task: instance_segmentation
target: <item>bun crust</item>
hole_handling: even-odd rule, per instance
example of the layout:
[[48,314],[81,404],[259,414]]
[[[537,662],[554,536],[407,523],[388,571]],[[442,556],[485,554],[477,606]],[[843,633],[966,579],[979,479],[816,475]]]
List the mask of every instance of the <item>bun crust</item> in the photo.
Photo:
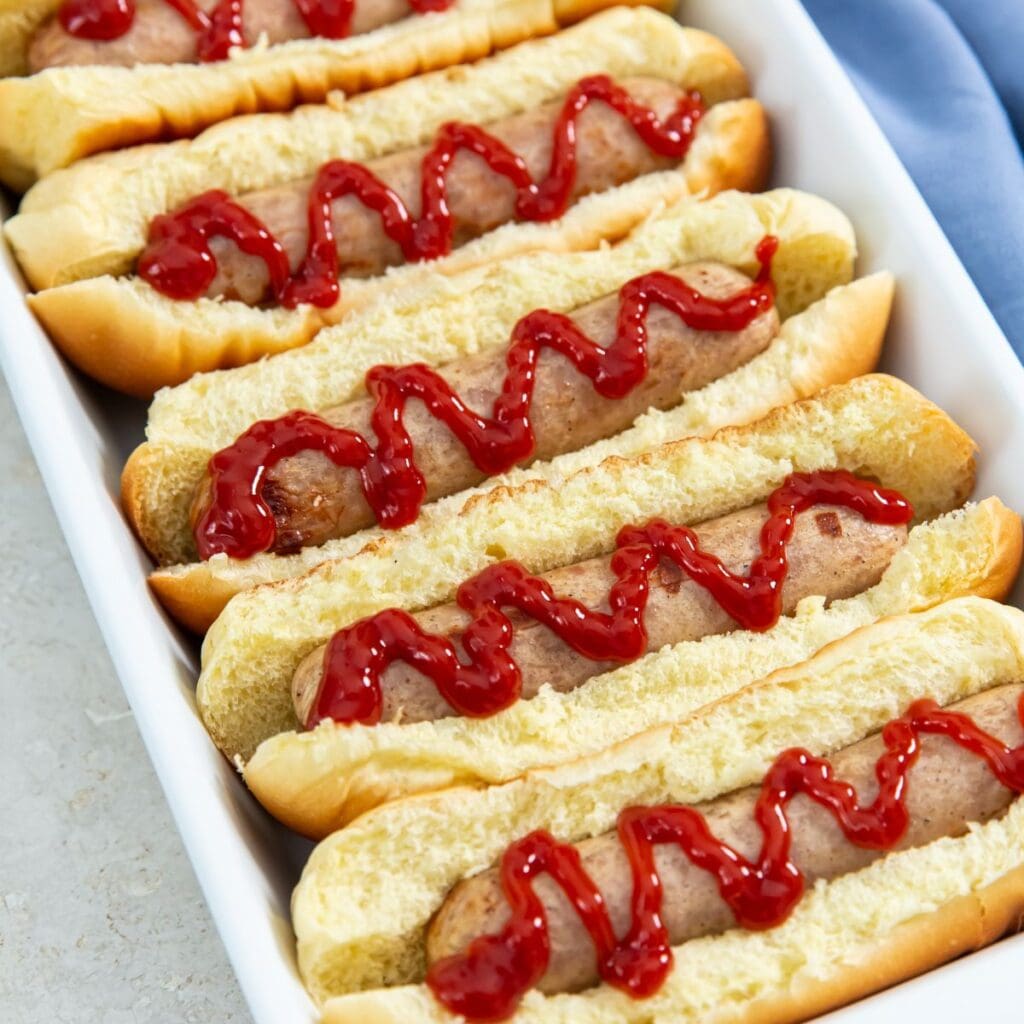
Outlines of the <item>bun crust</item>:
[[549,482],[535,481],[478,495],[453,514],[444,503],[407,529],[378,539],[354,556],[327,562],[305,576],[256,588],[233,598],[206,636],[197,695],[199,710],[214,741],[230,757],[249,758],[262,740],[297,727],[290,696],[290,680],[298,663],[339,628],[388,606],[412,611],[449,601],[463,581],[496,560],[516,559],[533,573],[579,562],[610,550],[621,526],[658,516],[680,523],[700,522],[762,501],[791,471],[841,467],[872,476],[907,495],[921,520],[958,508],[974,486],[973,441],[943,413],[902,382],[878,374],[823,391],[820,396],[778,409],[752,425],[722,429],[711,438],[676,441],[631,458],[612,457],[597,465]]
[[[11,77],[0,83],[0,181],[22,191],[39,178],[91,154],[168,137],[188,137],[217,122],[244,113],[287,110],[300,103],[320,102],[334,89],[350,94],[381,87],[410,76],[475,60],[529,38],[545,35],[622,0],[458,0],[450,11],[431,17],[411,17],[373,32],[343,40],[310,39],[243,51],[229,60],[212,64],[141,65],[134,68],[95,66],[53,68],[26,78]],[[25,75],[27,47],[34,32],[59,6],[59,0],[1,0],[0,5],[0,77]],[[673,0],[624,0],[625,6],[643,3],[671,10]]]
[[[376,363],[420,361],[435,365],[488,349],[505,348],[516,320],[534,308],[568,311],[616,291],[635,275],[699,259],[718,261],[750,273],[756,272],[755,247],[766,232],[779,236],[781,245],[773,265],[780,316],[791,317],[851,278],[856,246],[850,222],[829,203],[802,193],[780,190],[759,195],[726,193],[704,202],[680,202],[656,214],[618,245],[571,253],[535,252],[450,277],[435,273],[322,333],[307,346],[243,368],[201,376],[158,395],[151,407],[146,442],[131,455],[122,477],[122,496],[127,515],[149,552],[162,564],[188,563],[196,556],[187,517],[190,501],[210,457],[257,420],[276,417],[293,408],[322,410],[362,395],[365,372]],[[891,300],[891,280],[884,274],[784,326],[785,344],[778,343],[731,377],[736,387],[720,380],[672,412],[644,417],[640,428],[578,454],[553,461],[551,474],[565,473],[613,454],[632,455],[667,440],[757,418],[773,407],[873,367]],[[325,559],[352,553],[380,534],[366,530],[358,536],[287,558],[260,555],[243,563],[220,560],[196,570],[196,605],[213,606],[207,595],[301,574]],[[588,202],[604,205],[607,197],[593,196],[565,219],[585,214]],[[519,482],[542,471],[511,473],[503,482]]]
[[[315,848],[294,895],[292,908],[302,974],[316,1001],[367,990],[330,1004],[328,1021],[403,1020],[391,1011],[415,1009],[404,1020],[451,1021],[419,983],[424,971],[423,928],[456,882],[496,862],[510,841],[540,827],[573,841],[610,830],[621,808],[635,804],[697,803],[759,781],[778,752],[796,745],[826,755],[877,731],[921,695],[947,704],[1024,676],[1024,613],[978,598],[963,598],[926,611],[877,622],[827,646],[805,663],[781,670],[675,722],[646,732],[598,754],[487,789],[458,788],[398,801],[368,813]],[[888,855],[867,868],[812,887],[786,923],[765,933],[734,930],[677,947],[675,965],[663,989],[649,1000],[635,1002],[604,985],[572,996],[528,995],[515,1019],[524,1023],[677,1020],[768,1021],[799,1019],[798,1007],[831,1005],[863,993],[878,952],[904,924],[916,938],[921,916],[955,905],[920,955],[898,942],[888,984],[998,935],[1020,910],[1019,869],[1024,861],[1024,801],[1017,800],[1006,814],[961,836]],[[955,942],[949,933],[958,923],[976,921]],[[995,919],[978,926],[977,916],[990,907]],[[372,883],[383,876],[394,881],[386,888]]]

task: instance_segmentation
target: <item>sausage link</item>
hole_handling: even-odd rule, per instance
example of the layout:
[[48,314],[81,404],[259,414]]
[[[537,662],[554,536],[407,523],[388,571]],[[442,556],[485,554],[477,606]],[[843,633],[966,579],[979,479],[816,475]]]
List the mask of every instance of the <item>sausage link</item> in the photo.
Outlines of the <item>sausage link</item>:
[[[647,173],[672,166],[674,160],[652,153],[630,124],[610,108],[600,103],[589,106],[579,117],[577,135],[578,168],[572,199],[608,189]],[[460,150],[446,174],[449,204],[455,230],[452,244],[457,247],[515,219],[515,189],[508,180],[492,171],[480,156]],[[331,204],[341,277],[370,277],[405,261],[400,247],[385,234],[379,215],[363,206],[356,197],[344,197]],[[307,207],[312,177],[239,197],[239,202],[265,224],[283,246],[295,273],[306,251],[308,239]],[[535,180],[545,176],[551,160],[554,126],[562,107],[561,100],[489,125],[488,130],[523,158]],[[225,237],[210,240],[219,270],[206,294],[256,304],[268,298],[269,275],[263,260],[244,253]],[[367,168],[399,195],[413,216],[421,214],[420,171],[425,149],[411,149],[366,162]],[[621,84],[638,100],[653,108],[661,119],[669,116],[684,93],[679,87],[657,78],[624,79]]]
[[[29,46],[28,61],[32,73],[51,67],[84,65],[131,66],[138,64],[194,63],[198,60],[197,35],[180,14],[165,0],[136,0],[136,12],[132,27],[122,36],[108,41],[79,38],[66,32],[55,17],[46,22],[35,34]],[[243,8],[243,28],[246,42],[252,46],[264,35],[269,45],[308,37],[310,32],[294,0],[245,0]],[[351,23],[351,35],[364,33],[407,16],[411,12],[407,0],[357,0]],[[209,13],[217,4],[218,0],[197,0],[197,5]]]
[[[789,572],[782,591],[783,614],[790,614],[804,597],[820,594],[831,600],[852,596],[875,584],[906,537],[906,528],[871,524],[849,510],[823,506],[799,515],[789,549]],[[648,636],[647,652],[676,643],[730,631],[736,625],[709,594],[683,574],[675,564],[664,559],[652,575],[644,622]],[[515,610],[507,610],[516,632],[509,651],[522,670],[522,697],[531,699],[545,683],[560,692],[570,691],[615,665],[588,660],[565,644],[551,630]],[[382,721],[418,722],[451,716],[455,713],[428,678],[401,661],[388,666],[381,679],[383,699]],[[766,506],[759,505],[709,521],[695,528],[702,548],[718,555],[731,571],[746,571],[759,550],[759,530],[767,515]],[[607,596],[614,578],[608,555],[544,574],[556,595],[572,598],[593,609],[609,611]],[[293,678],[293,700],[300,723],[306,721],[321,684],[324,648],[320,647],[301,662]],[[445,635],[456,641],[470,620],[458,606],[449,604],[413,615],[426,632]]]
[[[931,735],[923,737],[920,758],[909,773],[906,802],[911,824],[898,849],[920,847],[940,838],[964,834],[971,823],[984,822],[1004,812],[1016,795],[997,781],[985,763],[945,737]],[[693,866],[677,846],[656,846],[655,859],[664,889],[663,918],[673,945],[731,928],[736,924],[711,875]],[[432,921],[426,938],[429,962],[462,951],[474,937],[499,931],[508,920],[508,909],[495,868],[457,885]],[[787,806],[792,829],[792,859],[806,878],[807,885],[859,870],[885,854],[855,846],[847,840],[829,812],[802,794]],[[539,989],[548,993],[580,990],[599,981],[593,943],[563,893],[546,875],[535,884],[547,915],[551,945],[550,963]],[[629,928],[632,878],[627,858],[615,832],[577,843],[584,866],[602,893],[617,937],[623,938]],[[762,836],[752,814],[761,787],[750,787],[696,807],[704,814],[713,833],[750,859],[758,857]],[[1016,706],[1024,685],[1011,683],[950,706],[971,716],[979,726],[1009,744],[1018,746],[1024,737]],[[884,748],[880,734],[841,750],[831,758],[837,778],[852,783],[863,803],[873,801],[878,789],[874,768]]]
[[[778,315],[771,309],[739,332],[702,332],[688,328],[678,316],[656,305],[648,317],[648,375],[630,394],[620,399],[604,399],[566,357],[549,349],[542,352],[538,363],[531,415],[536,439],[535,460],[545,460],[619,433],[650,407],[665,409],[677,405],[684,395],[728,373],[767,348],[778,329]],[[307,451],[282,461],[267,471],[262,494],[274,515],[277,529],[274,551],[282,554],[355,532],[374,523],[376,518],[363,494],[357,470],[337,466],[321,452]],[[427,483],[428,501],[474,486],[485,478],[458,439],[417,400],[408,401],[403,419],[415,446],[417,464]],[[471,409],[490,410],[506,375],[506,350],[453,362],[439,372]],[[672,272],[700,291],[715,298],[731,295],[750,285],[748,279],[731,268],[715,264],[692,264]],[[592,339],[606,347],[615,339],[618,297],[610,295],[576,311],[571,318]],[[357,400],[322,414],[331,424],[353,430],[371,440],[375,437],[370,424],[372,399]],[[209,475],[198,486],[191,514],[193,528],[212,500]]]

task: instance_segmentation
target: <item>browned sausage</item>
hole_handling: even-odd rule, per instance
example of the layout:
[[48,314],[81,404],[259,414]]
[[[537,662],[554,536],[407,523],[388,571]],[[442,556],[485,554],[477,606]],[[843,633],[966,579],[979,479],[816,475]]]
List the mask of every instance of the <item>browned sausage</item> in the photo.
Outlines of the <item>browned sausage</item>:
[[[197,35],[181,15],[165,0],[136,0],[136,13],[131,29],[121,37],[107,41],[78,38],[67,33],[56,18],[50,19],[37,31],[30,44],[28,58],[30,70],[34,72],[57,66],[88,65],[130,66],[149,63],[193,63],[198,60]],[[263,35],[270,44],[308,37],[310,33],[294,0],[245,0],[243,8],[243,27],[247,44],[254,45]],[[351,24],[351,35],[360,34],[403,18],[410,13],[409,0],[357,0]],[[217,5],[218,0],[197,0],[197,6],[208,12]]]
[[[1015,794],[1000,784],[985,764],[943,736],[924,736],[920,758],[909,774],[907,796],[910,826],[898,848],[920,847],[941,837],[963,835],[970,823],[983,822],[1005,811]],[[655,858],[664,889],[662,916],[673,945],[728,929],[736,924],[711,875],[693,866],[677,846],[656,846]],[[509,917],[497,872],[493,869],[459,884],[444,903],[427,933],[427,953],[429,962],[463,950],[478,935],[498,932]],[[793,837],[792,858],[810,884],[861,869],[884,854],[848,843],[831,814],[802,794],[788,805]],[[551,940],[551,962],[539,987],[547,993],[577,990],[595,984],[599,980],[592,942],[564,895],[545,875],[535,885],[546,911]],[[630,922],[631,872],[617,835],[608,833],[577,844],[585,867],[603,894],[616,935],[623,938]],[[698,806],[715,834],[748,858],[757,858],[762,838],[752,814],[760,787],[751,787]],[[1024,737],[1016,706],[1024,685],[1012,683],[951,705],[972,717],[980,726],[1009,744],[1018,745]],[[862,802],[872,800],[878,791],[874,764],[885,747],[878,735],[841,750],[831,758],[837,778],[854,784]]]
[[[607,189],[656,170],[673,166],[674,160],[656,155],[643,143],[630,124],[604,104],[589,105],[578,120],[578,171],[572,198]],[[479,156],[462,150],[455,158],[447,175],[449,202],[455,229],[453,244],[459,246],[515,219],[515,190],[509,181],[493,172]],[[401,248],[384,233],[380,217],[352,197],[345,197],[333,203],[333,226],[342,277],[369,277],[404,261]],[[305,254],[308,238],[307,203],[312,182],[311,178],[242,196],[238,202],[259,218],[285,247],[294,273]],[[523,158],[535,180],[544,176],[550,163],[554,125],[562,106],[561,100],[487,126],[488,130]],[[261,259],[242,253],[232,241],[214,237],[210,243],[219,268],[207,294],[256,304],[268,297],[269,275]],[[425,149],[412,149],[369,161],[365,165],[400,196],[415,217],[420,214],[420,169]],[[668,117],[684,93],[679,87],[657,78],[624,79],[621,83],[634,98],[652,107],[660,117]]]
[[[823,595],[830,600],[852,596],[875,584],[906,537],[906,528],[873,525],[847,510],[823,506],[799,515],[789,550],[790,570],[782,591],[783,614],[790,614],[800,600],[809,595]],[[733,629],[736,624],[705,591],[687,577],[672,563],[664,560],[652,577],[644,624],[648,633],[647,651]],[[521,668],[524,698],[534,697],[544,683],[564,693],[615,666],[590,660],[572,650],[544,626],[512,609],[507,611],[517,631],[509,651]],[[401,661],[390,665],[382,676],[383,721],[413,722],[447,717],[454,713],[429,679]],[[702,548],[719,556],[732,571],[745,571],[758,552],[759,529],[768,512],[761,504],[705,523],[696,529]],[[613,578],[609,557],[601,557],[544,574],[556,595],[573,598],[591,608],[608,611],[607,597]],[[305,722],[320,685],[324,650],[321,646],[301,663],[293,679],[293,698],[300,723]],[[449,604],[413,615],[424,631],[458,638],[469,617],[455,605]]]
[[[740,332],[702,332],[689,329],[677,316],[656,305],[648,318],[649,374],[629,395],[620,399],[604,399],[564,355],[546,349],[539,358],[532,410],[537,447],[533,457],[541,461],[619,433],[650,407],[664,409],[677,405],[685,392],[695,390],[735,369],[766,348],[779,328],[777,314],[771,309]],[[283,461],[267,472],[263,494],[276,519],[277,537],[274,550],[282,553],[350,534],[375,522],[355,470],[337,466],[321,453],[310,450]],[[417,463],[426,480],[428,501],[478,484],[485,477],[447,426],[433,417],[419,400],[410,400],[403,418],[415,446]],[[440,373],[471,408],[488,414],[507,371],[504,351],[465,359],[445,366]],[[707,295],[730,296],[750,284],[748,280],[733,269],[721,265],[693,264],[673,272]],[[577,310],[571,318],[594,340],[606,346],[615,338],[618,297],[612,295]],[[373,400],[363,398],[323,414],[330,422],[373,438],[370,420]],[[211,494],[209,477],[200,482],[192,510],[193,526],[207,508]]]

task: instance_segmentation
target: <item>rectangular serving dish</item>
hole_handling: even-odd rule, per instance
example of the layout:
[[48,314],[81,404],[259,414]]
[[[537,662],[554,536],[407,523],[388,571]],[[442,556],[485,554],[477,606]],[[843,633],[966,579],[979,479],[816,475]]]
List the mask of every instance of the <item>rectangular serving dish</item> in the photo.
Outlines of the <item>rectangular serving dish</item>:
[[[288,899],[310,846],[268,819],[206,736],[194,706],[197,649],[173,627],[152,598],[145,583],[149,563],[120,516],[117,479],[126,456],[143,437],[145,407],[82,381],[61,362],[23,303],[24,285],[6,247],[0,254],[0,361],[84,585],[231,961],[257,1024],[313,1022],[317,1015],[296,974]],[[834,57],[796,0],[683,0],[679,19],[719,35],[739,54],[772,118],[776,149],[774,182],[816,192],[832,200],[852,218],[860,240],[859,274],[886,267],[898,274],[898,298],[882,369],[901,376],[943,407],[975,437],[981,448],[977,496],[997,494],[1018,512],[1024,509],[1024,480],[1017,463],[1024,446],[1024,372],[909,177]],[[1000,1021],[1018,997],[1014,965],[1024,954],[1024,938],[1020,936],[829,1016],[837,1024],[926,1018],[935,1024],[981,1013]],[[1020,607],[1024,593],[1019,586],[1012,601]]]

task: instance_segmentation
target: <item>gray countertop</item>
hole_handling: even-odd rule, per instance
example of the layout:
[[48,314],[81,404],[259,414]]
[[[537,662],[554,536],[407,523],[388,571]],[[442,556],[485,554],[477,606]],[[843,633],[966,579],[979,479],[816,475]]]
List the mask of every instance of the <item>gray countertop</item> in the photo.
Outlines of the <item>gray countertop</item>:
[[0,384],[0,474],[6,545],[0,564],[0,674],[2,689],[0,740],[0,1002],[4,1024],[130,1024],[180,1022],[243,1024],[251,1020],[204,902],[70,558],[6,389]]

